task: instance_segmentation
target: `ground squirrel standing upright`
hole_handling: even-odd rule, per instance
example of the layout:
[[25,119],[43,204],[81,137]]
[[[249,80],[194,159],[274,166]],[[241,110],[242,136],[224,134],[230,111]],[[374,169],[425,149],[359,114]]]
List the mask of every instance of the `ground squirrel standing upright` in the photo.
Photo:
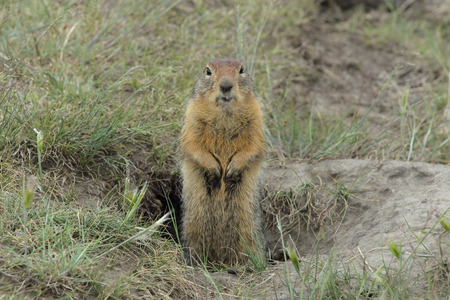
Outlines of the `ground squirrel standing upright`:
[[181,139],[183,190],[183,207],[182,238],[184,243],[195,257],[212,262],[230,264],[246,261],[245,253],[249,251],[254,252],[262,250],[262,245],[259,179],[260,168],[265,149],[265,145],[261,104],[255,96],[252,82],[239,59],[216,59],[209,62],[195,86],[193,97],[188,104]]

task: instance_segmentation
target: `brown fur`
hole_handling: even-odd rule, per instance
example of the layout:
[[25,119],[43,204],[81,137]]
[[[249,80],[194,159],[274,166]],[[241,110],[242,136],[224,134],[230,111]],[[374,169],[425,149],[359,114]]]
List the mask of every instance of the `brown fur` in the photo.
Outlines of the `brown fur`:
[[210,61],[195,86],[193,98],[188,104],[181,139],[183,187],[183,213],[182,234],[184,243],[195,255],[210,262],[232,263],[245,261],[246,246],[251,251],[261,251],[261,227],[259,181],[260,166],[264,155],[265,145],[263,127],[263,116],[260,103],[255,97],[250,77],[241,69],[242,63],[236,59],[217,60]]

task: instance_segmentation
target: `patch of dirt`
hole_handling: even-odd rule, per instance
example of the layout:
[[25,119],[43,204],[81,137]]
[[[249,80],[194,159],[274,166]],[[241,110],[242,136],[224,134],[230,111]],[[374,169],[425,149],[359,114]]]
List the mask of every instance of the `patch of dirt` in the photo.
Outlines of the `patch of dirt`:
[[[293,64],[298,66],[298,73],[294,74],[286,96],[286,100],[292,100],[301,117],[307,117],[310,110],[325,117],[335,115],[350,118],[364,115],[371,109],[370,114],[367,118],[373,132],[379,132],[383,126],[397,116],[403,94],[408,90],[409,94],[408,100],[410,105],[430,102],[432,96],[431,87],[447,75],[437,71],[437,67],[430,65],[420,53],[413,53],[407,49],[391,41],[372,40],[352,29],[351,18],[342,16],[337,24],[334,19],[337,14],[327,11],[314,20],[301,26],[297,35],[291,37],[290,45],[298,54],[294,59]],[[373,24],[389,22],[392,15],[378,11],[372,11],[364,16]],[[277,97],[283,97],[286,76],[279,76],[280,80],[274,86],[280,86]]]
[[[449,239],[439,223],[439,218],[450,209],[450,166],[438,165],[416,162],[349,160],[331,160],[312,163],[299,163],[286,166],[272,166],[265,169],[267,188],[273,193],[295,189],[307,182],[314,183],[331,191],[335,190],[337,181],[349,190],[347,214],[334,216],[334,223],[329,222],[322,228],[307,230],[305,224],[301,224],[290,233],[284,235],[284,240],[293,242],[303,258],[307,260],[311,259],[319,235],[323,240],[319,243],[318,252],[325,262],[332,254],[335,261],[348,265],[352,262],[358,271],[369,270],[371,274],[384,265],[398,266],[398,262],[387,247],[387,241],[392,240],[402,246],[402,256],[404,260],[411,259],[408,266],[410,279],[430,271],[430,266],[435,266],[438,260],[449,261],[450,256]],[[266,232],[273,253],[280,252],[280,235],[274,223]],[[299,278],[292,269],[292,278]],[[324,201],[319,196],[315,201]],[[417,287],[420,292],[420,282]]]
[[[332,25],[320,23],[312,23],[303,26],[300,36],[291,45],[299,51],[299,60],[305,60],[307,69],[312,71],[305,79],[299,79],[291,89],[291,97],[295,99],[298,94],[307,99],[311,99],[318,110],[323,110],[328,114],[348,112],[348,107],[357,107],[363,114],[373,103],[377,113],[386,118],[386,114],[393,106],[398,106],[402,91],[400,87],[405,87],[406,82],[413,88],[421,89],[423,83],[431,76],[418,65],[410,65],[404,59],[405,52],[395,45],[371,46],[366,44],[362,36],[350,35],[346,32],[341,32],[335,29]],[[389,86],[381,99],[377,98],[392,72],[397,79],[395,84]],[[399,65],[403,65],[402,70],[394,70]],[[298,111],[302,109],[302,103],[298,103]]]
[[[343,255],[360,255],[358,248],[365,254],[366,261],[374,265],[380,264],[380,253],[375,250],[385,247],[388,237],[405,244],[405,251],[413,251],[407,247],[418,243],[413,233],[426,233],[450,207],[450,166],[436,165],[417,162],[351,160],[332,160],[313,163],[302,163],[294,164],[284,167],[277,166],[268,168],[265,173],[270,175],[270,180],[266,180],[271,191],[288,190],[299,187],[306,182],[312,182],[331,191],[335,190],[337,181],[346,187],[349,193],[347,212],[342,223],[327,224],[325,237],[326,247],[320,248],[321,254],[330,254],[332,251]],[[311,238],[302,225],[294,232],[290,234],[301,253],[306,255],[314,246],[315,238],[311,243]],[[436,250],[435,239],[438,236],[433,233],[427,238],[431,249]],[[436,233],[440,230],[436,228]]]

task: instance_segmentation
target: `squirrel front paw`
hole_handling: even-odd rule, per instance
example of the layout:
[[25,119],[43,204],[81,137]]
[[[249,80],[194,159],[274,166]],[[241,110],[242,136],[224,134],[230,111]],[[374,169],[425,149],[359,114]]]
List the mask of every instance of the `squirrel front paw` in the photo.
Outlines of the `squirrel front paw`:
[[204,174],[205,186],[208,194],[210,195],[215,191],[221,188],[221,172],[222,174],[221,168],[211,168],[206,170],[205,170]]
[[225,173],[224,177],[227,179],[236,177],[240,175],[242,171],[242,169],[237,162],[232,160],[228,165],[226,170]]
[[219,160],[218,159],[215,155],[211,153],[212,158],[210,162],[206,167],[207,172],[209,173],[211,177],[216,177],[220,178],[222,174],[223,170]]

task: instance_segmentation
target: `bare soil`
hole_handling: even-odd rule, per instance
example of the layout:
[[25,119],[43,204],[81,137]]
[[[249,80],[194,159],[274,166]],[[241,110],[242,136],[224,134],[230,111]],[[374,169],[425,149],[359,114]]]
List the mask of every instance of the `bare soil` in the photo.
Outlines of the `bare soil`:
[[[409,92],[408,105],[417,105],[431,102],[431,87],[441,81],[447,75],[437,71],[437,67],[430,64],[422,55],[413,52],[392,41],[384,40],[371,40],[356,31],[352,30],[352,20],[347,16],[340,15],[341,20],[336,24],[336,13],[332,11],[325,11],[322,15],[300,27],[297,35],[291,37],[290,45],[298,54],[294,63],[301,72],[293,77],[285,99],[293,99],[295,107],[301,116],[306,116],[310,110],[325,117],[336,115],[349,119],[362,116],[369,112],[367,120],[373,134],[377,134],[388,123],[398,122],[398,113],[403,93]],[[370,11],[364,17],[374,24],[388,22],[393,16],[386,12]],[[285,85],[285,79],[281,73],[276,85],[280,87],[278,96],[283,97]]]
[[[275,191],[295,189],[304,184],[310,182],[329,191],[336,191],[337,181],[349,192],[344,200],[348,206],[346,212],[333,217],[334,222],[312,226],[311,230],[307,230],[305,224],[300,224],[289,233],[284,235],[284,241],[293,241],[300,254],[308,259],[318,243],[318,254],[327,257],[332,254],[335,260],[344,264],[353,263],[361,272],[364,268],[373,272],[385,264],[399,264],[387,247],[387,241],[392,240],[402,245],[404,259],[418,260],[411,263],[412,267],[409,274],[412,278],[419,275],[426,270],[428,263],[437,259],[449,260],[450,252],[447,240],[440,240],[442,231],[437,225],[439,219],[450,207],[450,167],[418,162],[351,160],[330,160],[312,163],[298,163],[283,167],[279,166],[268,167],[269,190]],[[326,214],[328,199],[318,192],[311,200],[316,209],[315,216]],[[277,229],[273,227],[266,230],[268,239],[274,253],[278,251],[280,235]],[[302,196],[295,199],[298,208],[306,205],[306,197]],[[443,242],[444,248],[438,247]],[[283,222],[290,222],[285,218]]]

